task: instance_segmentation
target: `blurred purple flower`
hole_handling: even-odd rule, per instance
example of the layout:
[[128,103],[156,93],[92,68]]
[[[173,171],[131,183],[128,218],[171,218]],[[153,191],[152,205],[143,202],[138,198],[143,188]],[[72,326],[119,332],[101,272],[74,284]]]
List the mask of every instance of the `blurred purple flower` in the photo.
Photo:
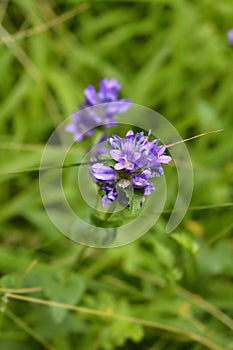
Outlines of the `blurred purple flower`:
[[228,30],[227,34],[229,43],[233,46],[233,28],[229,30]]
[[[95,127],[99,126],[103,126],[109,128],[117,124],[114,118],[115,115],[125,113],[130,106],[131,102],[129,99],[118,99],[118,93],[122,86],[122,84],[119,84],[116,79],[106,79],[101,80],[99,85],[99,89],[98,93],[93,85],[89,85],[84,91],[85,102],[79,105],[80,111],[72,113],[72,123],[67,125],[65,129],[66,131],[74,134],[74,139],[76,142],[81,141],[84,137],[93,135]],[[92,108],[86,108],[88,107],[94,107]]]
[[99,91],[98,93],[93,85],[86,86],[88,87],[84,90],[84,94],[86,102],[86,106],[92,106],[100,103],[113,102],[117,101],[118,99],[118,92],[121,88],[122,86],[123,85],[118,83],[116,79],[111,79],[109,80],[105,78],[105,79],[101,80],[99,86]]
[[[127,190],[131,189],[137,191],[141,196],[141,206],[145,200],[145,197],[151,194],[155,189],[154,184],[147,181],[152,178],[161,176],[163,172],[162,164],[167,164],[171,161],[171,157],[164,154],[166,147],[165,145],[158,146],[159,140],[148,141],[150,133],[146,137],[142,131],[136,134],[131,130],[127,132],[125,139],[115,135],[106,140],[109,148],[103,147],[100,143],[96,148],[96,153],[90,160],[95,163],[90,165],[90,174],[99,187],[103,194],[102,201],[104,207],[117,200],[123,205],[130,207],[130,198],[127,198]],[[103,153],[100,152],[102,148]],[[123,204],[121,201],[123,198]]]

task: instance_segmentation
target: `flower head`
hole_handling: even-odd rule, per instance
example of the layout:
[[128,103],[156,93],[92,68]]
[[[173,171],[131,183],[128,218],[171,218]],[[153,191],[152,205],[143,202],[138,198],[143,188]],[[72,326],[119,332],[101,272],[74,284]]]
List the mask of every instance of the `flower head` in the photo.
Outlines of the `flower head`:
[[141,197],[140,206],[144,203],[145,197],[151,194],[155,190],[154,183],[147,181],[152,178],[161,176],[163,173],[162,165],[167,164],[171,161],[171,157],[164,154],[166,147],[165,145],[158,146],[159,140],[148,141],[150,133],[146,137],[142,131],[136,134],[131,130],[126,133],[125,139],[115,134],[107,140],[108,148],[104,147],[99,144],[96,148],[96,154],[91,159],[93,163],[90,167],[90,174],[99,187],[103,195],[102,199],[103,207],[117,200],[122,204],[130,207],[133,197],[129,196],[128,190],[132,189],[137,196]]
[[126,135],[125,140],[116,135],[109,139],[109,143],[113,149],[109,152],[111,156],[116,162],[114,168],[117,170],[125,169],[132,172],[140,169],[147,168],[150,172],[152,177],[157,175],[159,176],[163,174],[163,170],[160,164],[166,164],[170,161],[171,157],[163,155],[166,148],[165,146],[157,146],[159,142],[157,139],[151,142],[148,141],[148,137],[145,137],[143,132],[137,133],[135,136],[131,129]]
[[116,79],[111,79],[109,80],[105,78],[105,79],[101,80],[99,86],[99,91],[98,93],[93,85],[86,86],[88,87],[84,90],[85,101],[87,106],[92,106],[100,103],[113,102],[117,101],[118,99],[118,92],[121,88],[122,86],[123,85],[118,83]]
[[[119,84],[116,79],[106,79],[101,80],[99,86],[99,91],[96,91],[95,87],[92,85],[87,86],[84,91],[85,102],[79,105],[80,111],[72,113],[72,123],[66,126],[65,130],[69,132],[74,134],[74,139],[76,142],[81,141],[84,137],[93,135],[95,127],[103,125],[107,128],[114,126],[116,122],[114,118],[115,115],[125,113],[128,109],[131,103],[129,99],[118,99],[118,93],[122,86],[122,84]],[[92,108],[86,108],[88,107],[94,107]]]

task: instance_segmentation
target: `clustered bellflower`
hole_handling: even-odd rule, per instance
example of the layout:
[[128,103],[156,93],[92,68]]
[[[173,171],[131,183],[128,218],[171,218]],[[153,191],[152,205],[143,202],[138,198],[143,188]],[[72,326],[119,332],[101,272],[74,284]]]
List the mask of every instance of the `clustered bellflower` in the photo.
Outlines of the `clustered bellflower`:
[[[114,118],[117,114],[121,114],[126,112],[130,106],[131,102],[129,99],[119,99],[118,95],[119,91],[122,87],[122,84],[119,84],[116,79],[106,79],[101,80],[99,84],[99,91],[97,91],[93,85],[90,85],[85,88],[84,93],[85,102],[79,105],[80,110],[77,112],[73,112],[71,116],[72,118],[72,123],[66,126],[65,130],[69,132],[74,134],[74,140],[77,142],[81,141],[84,137],[93,135],[94,129],[98,126],[103,126],[107,128],[113,127],[116,123]],[[88,107],[94,107],[92,108],[86,108]]]
[[133,190],[133,198],[136,192],[140,199],[138,210],[142,206],[146,196],[150,195],[155,189],[154,184],[148,180],[156,177],[160,177],[163,173],[162,165],[168,164],[171,160],[171,156],[165,155],[166,145],[159,145],[159,139],[149,141],[150,131],[146,137],[143,132],[135,133],[131,130],[126,133],[125,139],[115,134],[106,140],[107,147],[102,143],[97,145],[95,154],[91,159],[91,164],[89,168],[90,173],[93,179],[98,186],[102,196],[102,203],[106,208],[110,203],[118,201],[122,205],[130,208],[131,204],[131,198],[126,189]]
[[233,28],[229,30],[228,30],[227,34],[229,43],[233,46]]

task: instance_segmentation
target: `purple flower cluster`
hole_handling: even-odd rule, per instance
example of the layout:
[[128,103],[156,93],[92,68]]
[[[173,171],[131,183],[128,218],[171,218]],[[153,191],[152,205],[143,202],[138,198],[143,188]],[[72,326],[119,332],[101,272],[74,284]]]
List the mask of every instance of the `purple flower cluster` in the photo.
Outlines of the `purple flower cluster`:
[[[130,106],[131,102],[129,99],[118,99],[118,93],[122,86],[122,84],[119,84],[116,79],[109,79],[111,80],[105,79],[101,80],[99,85],[99,89],[98,93],[93,85],[89,85],[84,91],[85,102],[79,106],[80,110],[79,112],[73,112],[71,116],[72,118],[72,123],[66,126],[65,130],[69,132],[74,134],[74,140],[77,142],[81,141],[84,137],[93,135],[94,129],[98,126],[103,126],[107,128],[114,126],[117,122],[113,119],[115,115],[125,113]],[[93,108],[86,108],[91,107]]]
[[160,177],[163,173],[162,165],[167,164],[171,161],[171,157],[164,154],[166,147],[165,145],[159,145],[159,140],[148,141],[150,135],[150,131],[146,137],[142,131],[136,134],[131,130],[127,132],[125,139],[115,134],[107,140],[108,149],[101,144],[97,145],[97,150],[95,156],[91,158],[90,173],[93,179],[98,185],[102,195],[102,202],[104,207],[118,200],[122,205],[130,207],[130,195],[126,192],[130,189],[141,195],[140,207],[145,200],[145,196],[151,195],[155,188],[153,183],[148,181],[152,178],[156,177]]
[[232,45],[233,47],[233,29],[229,29],[231,30],[228,30],[227,34],[228,38],[228,40],[231,46]]

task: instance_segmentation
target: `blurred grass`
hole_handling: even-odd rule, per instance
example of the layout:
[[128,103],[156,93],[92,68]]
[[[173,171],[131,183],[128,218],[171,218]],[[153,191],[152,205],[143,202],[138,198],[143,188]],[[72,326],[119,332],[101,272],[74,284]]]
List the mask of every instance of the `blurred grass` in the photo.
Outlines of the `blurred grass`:
[[[232,238],[233,156],[232,149],[233,113],[232,108],[233,86],[233,73],[232,69],[233,49],[227,42],[226,31],[232,27],[233,3],[227,0],[216,2],[210,0],[194,1],[183,0],[125,1],[2,0],[0,6],[0,71],[1,75],[0,104],[0,152],[1,174],[38,166],[47,139],[56,126],[70,115],[83,98],[82,91],[90,83],[97,85],[103,77],[114,77],[123,83],[122,96],[131,98],[134,102],[154,109],[170,120],[184,138],[223,127],[223,132],[191,141],[187,145],[194,165],[195,185],[191,206],[181,225],[169,236],[164,234],[167,214],[163,214],[158,223],[141,239],[127,246],[110,250],[85,249],[63,237],[50,221],[41,203],[37,173],[27,173],[16,176],[1,176],[1,206],[0,289],[2,296],[0,339],[0,350],[34,350],[43,348],[63,350],[78,349],[193,349],[233,349],[232,323],[233,309],[232,266],[233,249]],[[28,296],[59,303],[99,310],[102,316],[77,313],[7,298],[5,289],[39,287],[44,289]],[[143,320],[138,323],[115,318],[116,314]],[[146,321],[165,326],[164,330],[147,327]],[[167,169],[167,181],[174,182],[173,167]],[[174,200],[174,191],[168,194],[167,206]],[[179,330],[179,334],[169,331],[170,326]],[[206,339],[207,344],[199,340]]]

